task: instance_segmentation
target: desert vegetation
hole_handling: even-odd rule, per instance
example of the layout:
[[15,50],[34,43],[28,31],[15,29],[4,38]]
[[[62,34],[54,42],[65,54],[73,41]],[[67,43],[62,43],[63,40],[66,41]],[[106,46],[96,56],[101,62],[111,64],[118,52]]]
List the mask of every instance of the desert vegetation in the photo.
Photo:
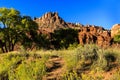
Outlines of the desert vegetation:
[[53,79],[62,80],[103,80],[107,79],[108,80],[119,80],[120,76],[120,53],[118,48],[112,48],[104,49],[100,48],[95,45],[88,45],[80,46],[80,45],[76,47],[78,48],[72,48],[74,47],[64,50],[66,49],[60,50],[47,50],[45,51],[43,50],[28,52],[22,48],[21,49],[21,50],[16,52],[16,51],[8,53],[9,54],[0,54],[0,61],[1,59],[0,66],[0,80],[15,80],[13,79],[20,80],[27,80],[50,80],[48,79],[55,80]]
[[119,43],[120,43],[120,32],[119,30],[118,35],[117,33],[114,37],[114,42]]

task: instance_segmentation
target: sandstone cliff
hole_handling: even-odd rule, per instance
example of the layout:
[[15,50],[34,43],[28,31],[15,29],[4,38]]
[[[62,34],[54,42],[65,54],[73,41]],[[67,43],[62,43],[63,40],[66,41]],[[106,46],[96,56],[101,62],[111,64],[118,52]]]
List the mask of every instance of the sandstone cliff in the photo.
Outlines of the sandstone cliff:
[[92,44],[90,43],[96,44],[100,46],[105,47],[110,46],[112,43],[112,39],[110,33],[110,31],[106,30],[103,28],[102,27],[89,25],[90,26],[85,26],[80,29],[79,32],[79,40],[80,44],[83,44],[81,45],[86,44]]
[[53,12],[49,12],[49,13],[44,14],[42,17],[38,18],[37,17],[34,21],[38,23],[39,27],[39,31],[47,33],[50,33],[57,29],[64,28],[68,28],[68,26],[65,21],[61,18],[59,17],[57,12],[51,13]]
[[54,32],[54,30],[59,30],[57,29],[64,28],[62,29],[66,28],[70,28],[79,30],[78,36],[79,42],[79,43],[83,45],[84,44],[88,44],[92,43],[97,44],[100,46],[110,46],[112,43],[111,32],[107,30],[106,30],[103,28],[98,26],[90,25],[85,25],[87,26],[77,23],[77,24],[65,22],[61,17],[59,17],[58,13],[54,12],[56,13],[48,12],[50,13],[47,13],[41,17],[39,18],[37,18],[34,20],[37,24],[38,22],[39,28],[39,32],[42,33],[49,34]]

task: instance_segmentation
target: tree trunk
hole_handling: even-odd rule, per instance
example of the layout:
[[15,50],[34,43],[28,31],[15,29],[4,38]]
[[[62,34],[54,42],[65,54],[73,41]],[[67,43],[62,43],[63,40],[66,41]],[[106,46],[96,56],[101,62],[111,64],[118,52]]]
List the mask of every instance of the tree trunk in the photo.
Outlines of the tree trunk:
[[9,40],[8,50],[11,51],[11,42]]
[[0,47],[3,53],[5,53],[4,47],[4,43],[0,40]]
[[5,53],[5,51],[3,47],[1,47],[3,53]]
[[7,43],[5,43],[5,52],[8,52],[7,45]]
[[14,49],[14,44],[12,44],[11,47],[11,51],[15,50]]

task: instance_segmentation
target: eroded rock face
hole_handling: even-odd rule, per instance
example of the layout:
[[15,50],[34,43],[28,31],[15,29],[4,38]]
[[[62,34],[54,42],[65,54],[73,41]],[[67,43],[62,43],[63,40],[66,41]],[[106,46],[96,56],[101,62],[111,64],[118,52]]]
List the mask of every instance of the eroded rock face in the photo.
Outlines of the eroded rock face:
[[57,30],[61,28],[70,28],[79,30],[78,36],[79,42],[79,43],[83,45],[84,44],[88,44],[92,43],[96,44],[100,46],[110,46],[112,44],[112,40],[111,35],[117,34],[116,33],[115,31],[119,29],[120,29],[120,25],[114,25],[119,27],[113,27],[111,31],[111,32],[101,27],[92,25],[87,25],[85,26],[81,24],[77,23],[76,24],[74,23],[70,23],[66,22],[61,18],[59,16],[57,12],[51,13],[53,12],[51,12],[44,14],[42,17],[38,18],[37,18],[34,20],[37,24],[38,22],[39,27],[39,31],[37,32],[47,34],[50,36],[50,33],[52,33],[55,31],[53,30]]
[[114,27],[111,28],[111,37],[114,37],[120,30],[120,24],[116,24],[112,26]]
[[43,33],[48,34],[54,32],[54,30],[56,30],[62,28],[67,28],[80,29],[80,27],[85,26],[79,23],[75,24],[74,23],[70,23],[66,22],[60,17],[59,16],[57,12],[49,12],[43,15],[43,16],[39,18],[35,18],[34,21],[38,24],[39,28],[39,33]]
[[109,46],[112,44],[112,39],[110,33],[110,31],[108,31],[101,27],[95,26],[88,25],[90,26],[85,26],[80,29],[79,34],[79,43],[83,45],[84,44],[88,44],[93,43],[103,47],[104,45],[104,47]]
[[37,24],[38,22],[39,30],[43,32],[48,32],[48,33],[52,32],[57,29],[64,28],[68,28],[68,25],[66,23],[63,19],[59,17],[57,12],[51,13],[53,12],[51,12],[44,14],[41,18],[37,18],[34,20]]

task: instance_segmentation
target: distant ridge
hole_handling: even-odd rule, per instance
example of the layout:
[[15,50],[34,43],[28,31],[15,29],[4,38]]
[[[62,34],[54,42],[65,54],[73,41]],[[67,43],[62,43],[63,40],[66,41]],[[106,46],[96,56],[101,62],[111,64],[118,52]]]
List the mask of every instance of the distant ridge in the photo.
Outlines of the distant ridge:
[[39,18],[37,18],[34,20],[37,24],[38,22],[39,28],[39,30],[45,31],[49,33],[50,32],[52,32],[57,29],[64,28],[68,28],[68,24],[60,17],[59,17],[57,12],[49,12],[45,14],[41,17]]
[[[97,44],[100,46],[110,46],[113,42],[113,38],[110,36],[116,31],[114,31],[112,32],[113,28],[110,30],[107,30],[102,27],[93,25],[83,25],[79,23],[74,23],[66,22],[59,16],[57,12],[49,12],[43,15],[43,16],[39,18],[35,18],[34,21],[38,24],[39,28],[39,32],[42,33],[51,35],[50,34],[50,33],[54,33],[54,30],[56,30],[68,28],[77,29],[78,31],[78,35],[79,43],[82,44],[88,44],[92,43]],[[118,25],[116,26],[119,26],[119,30],[120,28],[120,26]],[[111,31],[112,33],[111,35]]]

